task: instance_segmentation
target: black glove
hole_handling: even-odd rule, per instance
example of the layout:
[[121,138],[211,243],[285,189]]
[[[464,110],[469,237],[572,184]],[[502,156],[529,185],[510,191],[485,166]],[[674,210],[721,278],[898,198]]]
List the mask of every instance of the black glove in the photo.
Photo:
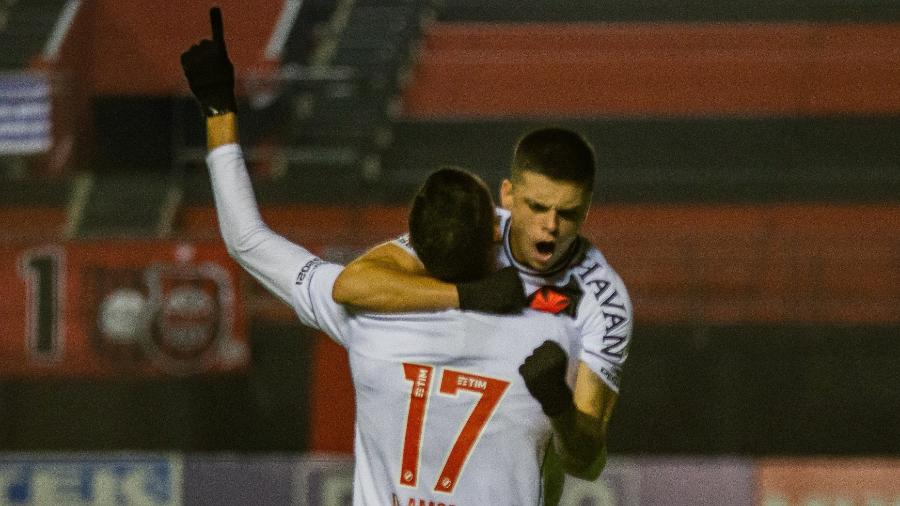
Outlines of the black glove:
[[466,310],[502,314],[520,313],[528,304],[527,299],[524,294],[524,288],[515,267],[510,266],[499,270],[480,280],[456,284],[459,298],[459,309]]
[[531,394],[540,404],[545,414],[552,418],[575,408],[572,392],[565,380],[568,358],[565,352],[559,344],[548,340],[536,349],[523,363],[519,368],[520,374],[523,378],[527,388]]
[[222,14],[219,8],[215,7],[210,10],[210,18],[212,30],[212,40],[205,39],[194,45],[181,55],[181,63],[190,88],[196,98],[200,104],[203,114],[208,117],[229,112],[236,112],[236,102],[234,92],[234,68],[228,56],[224,40]]

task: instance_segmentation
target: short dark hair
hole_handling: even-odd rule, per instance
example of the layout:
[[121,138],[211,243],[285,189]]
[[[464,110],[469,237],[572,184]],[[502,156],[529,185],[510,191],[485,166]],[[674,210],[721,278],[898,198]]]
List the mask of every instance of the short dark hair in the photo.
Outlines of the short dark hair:
[[494,242],[494,225],[495,213],[493,201],[485,183],[475,175],[456,167],[443,167],[430,175],[414,197],[409,217],[410,241],[418,256],[429,273],[439,279],[450,282],[464,282],[482,278],[493,271],[495,259]]
[[520,180],[523,172],[532,172],[544,175],[552,179],[578,183],[588,189],[593,189],[596,166],[594,150],[589,142],[580,134],[571,130],[555,127],[549,127],[532,131],[522,136],[516,144],[511,169],[511,178],[514,182]]

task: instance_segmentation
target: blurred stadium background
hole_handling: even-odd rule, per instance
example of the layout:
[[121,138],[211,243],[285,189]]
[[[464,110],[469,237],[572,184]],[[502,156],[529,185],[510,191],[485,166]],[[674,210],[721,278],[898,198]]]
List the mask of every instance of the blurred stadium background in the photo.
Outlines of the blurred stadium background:
[[[597,483],[570,482],[567,505],[898,505],[900,500],[900,5],[896,0],[613,1],[451,0],[286,0],[282,2],[219,0],[239,81],[242,137],[265,216],[273,228],[331,260],[343,261],[404,230],[406,200],[426,173],[442,162],[467,166],[496,186],[506,172],[512,143],[525,129],[550,123],[578,128],[597,146],[601,175],[585,233],[604,251],[630,287],[638,324],[610,437],[611,465]],[[343,350],[297,323],[289,312],[233,265],[220,242],[204,163],[204,126],[181,75],[178,54],[207,33],[207,2],[0,0],[0,504],[348,504],[354,400]]]

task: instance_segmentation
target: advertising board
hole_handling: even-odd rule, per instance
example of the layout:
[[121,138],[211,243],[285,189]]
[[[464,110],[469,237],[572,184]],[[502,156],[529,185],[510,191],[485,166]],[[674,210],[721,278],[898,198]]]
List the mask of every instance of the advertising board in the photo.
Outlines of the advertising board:
[[249,356],[237,267],[219,244],[148,241],[83,241],[52,244],[30,245],[0,244],[0,374],[7,376],[42,376],[177,375],[238,370],[247,366]]

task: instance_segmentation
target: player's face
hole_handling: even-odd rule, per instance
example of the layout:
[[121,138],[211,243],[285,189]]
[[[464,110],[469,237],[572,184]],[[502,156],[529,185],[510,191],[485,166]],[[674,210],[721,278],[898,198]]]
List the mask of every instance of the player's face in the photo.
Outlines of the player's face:
[[555,180],[540,174],[525,171],[516,183],[506,180],[501,184],[501,205],[511,212],[510,243],[514,259],[534,269],[542,271],[550,269],[563,257],[577,237],[590,205],[591,193],[575,182]]

